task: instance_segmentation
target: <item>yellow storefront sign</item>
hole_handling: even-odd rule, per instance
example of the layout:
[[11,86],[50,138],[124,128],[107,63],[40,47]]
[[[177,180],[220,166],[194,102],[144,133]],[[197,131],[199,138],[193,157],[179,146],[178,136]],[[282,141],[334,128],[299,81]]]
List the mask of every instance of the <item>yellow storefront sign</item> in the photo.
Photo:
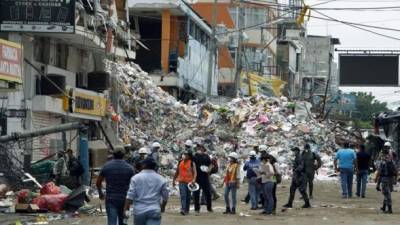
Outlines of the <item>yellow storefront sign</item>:
[[78,113],[88,115],[104,117],[106,113],[107,99],[103,97],[100,94],[92,93],[88,91],[80,89],[70,89],[68,93],[69,93],[72,98],[64,97],[64,110],[73,113]]

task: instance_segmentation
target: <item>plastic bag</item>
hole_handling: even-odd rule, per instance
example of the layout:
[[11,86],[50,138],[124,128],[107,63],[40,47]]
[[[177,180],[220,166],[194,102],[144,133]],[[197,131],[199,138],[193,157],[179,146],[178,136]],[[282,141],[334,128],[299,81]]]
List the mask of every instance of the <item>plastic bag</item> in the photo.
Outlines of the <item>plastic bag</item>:
[[54,182],[50,182],[46,184],[45,184],[41,190],[41,192],[40,190],[41,195],[56,195],[61,193],[61,192],[60,188],[53,183]]
[[67,197],[67,195],[63,194],[58,194],[54,195],[43,195],[34,199],[33,199],[32,203],[38,205],[40,209],[46,209],[53,212],[60,212],[63,208],[64,202],[66,201]]

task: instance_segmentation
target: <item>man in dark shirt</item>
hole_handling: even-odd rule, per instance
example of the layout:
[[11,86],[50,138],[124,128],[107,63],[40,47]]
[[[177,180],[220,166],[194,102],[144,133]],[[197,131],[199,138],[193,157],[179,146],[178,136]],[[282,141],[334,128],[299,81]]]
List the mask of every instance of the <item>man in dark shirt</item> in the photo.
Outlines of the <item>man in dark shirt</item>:
[[302,153],[302,157],[304,161],[305,165],[305,169],[307,184],[308,182],[309,192],[309,198],[312,199],[313,197],[313,183],[315,174],[317,170],[321,167],[322,163],[320,156],[316,153],[312,151],[311,152],[311,148],[309,144],[305,144],[304,149]]
[[194,196],[195,212],[199,213],[200,209],[200,190],[202,190],[205,196],[206,200],[207,209],[209,212],[213,212],[212,208],[211,189],[210,191],[211,186],[209,176],[211,168],[211,160],[210,156],[206,153],[206,148],[201,144],[197,144],[196,150],[198,150],[193,158],[194,163],[195,161],[197,172],[197,176],[196,181],[199,185],[200,189],[198,191],[194,192]]
[[357,154],[357,189],[356,196],[358,197],[365,198],[366,187],[368,180],[368,174],[370,159],[371,157],[366,151],[365,145],[362,144],[358,153]]
[[[105,164],[101,171],[97,180],[96,184],[99,194],[100,199],[105,201],[107,215],[108,225],[119,225],[123,224],[124,214],[124,207],[125,201],[129,187],[131,177],[134,175],[133,167],[123,160],[124,154],[124,148],[116,148],[113,154],[113,159]],[[105,196],[102,190],[102,183],[105,179],[106,183],[106,194]]]

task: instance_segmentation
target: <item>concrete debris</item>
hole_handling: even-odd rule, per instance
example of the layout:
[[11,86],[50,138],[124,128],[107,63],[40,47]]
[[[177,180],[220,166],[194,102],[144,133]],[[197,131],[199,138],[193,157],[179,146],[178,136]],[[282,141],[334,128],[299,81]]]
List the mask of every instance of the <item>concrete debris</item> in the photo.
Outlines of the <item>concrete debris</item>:
[[[183,104],[154,84],[149,76],[137,65],[124,65],[106,61],[106,68],[118,81],[119,89],[122,93],[119,97],[119,106],[121,110],[119,128],[119,134],[122,141],[136,150],[144,146],[150,146],[153,141],[161,142],[162,150],[160,154],[161,171],[170,176],[173,174],[179,155],[180,150],[187,139],[202,141],[211,154],[217,156],[221,168],[219,173],[224,172],[224,167],[227,154],[232,151],[239,153],[242,160],[246,160],[249,152],[256,146],[263,144],[267,145],[270,153],[275,154],[286,177],[291,174],[290,149],[296,146],[302,148],[306,142],[310,144],[314,152],[320,153],[323,161],[324,173],[328,176],[328,171],[332,171],[332,158],[334,151],[337,147],[335,143],[336,137],[332,124],[328,122],[319,122],[315,119],[315,115],[311,113],[311,103],[301,101],[291,102],[284,97],[280,98],[261,96],[256,96],[234,99],[224,105],[216,105],[209,103],[196,103],[188,105]],[[220,176],[214,180],[222,180]]]

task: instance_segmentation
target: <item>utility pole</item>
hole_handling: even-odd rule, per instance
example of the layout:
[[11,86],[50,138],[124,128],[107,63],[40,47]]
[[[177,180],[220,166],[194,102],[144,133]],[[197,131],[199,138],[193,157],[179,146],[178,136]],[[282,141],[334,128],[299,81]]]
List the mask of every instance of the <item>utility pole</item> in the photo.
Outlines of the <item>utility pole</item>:
[[215,65],[217,60],[216,57],[217,38],[216,37],[216,24],[217,8],[217,4],[218,0],[214,0],[214,2],[212,8],[212,32],[210,42],[209,61],[207,88],[207,98],[210,98],[211,94],[212,86],[212,82],[213,74],[215,70]]
[[238,46],[236,58],[236,65],[235,84],[235,92],[236,96],[237,94],[240,89],[240,80],[242,69],[242,60],[243,48],[242,44],[243,40],[243,29],[245,25],[244,23],[245,15],[245,9],[243,6],[244,0],[240,0],[239,7],[239,17],[237,23],[238,31]]
[[332,57],[333,57],[330,51],[329,53],[329,64],[328,79],[327,79],[325,91],[323,103],[321,114],[321,118],[324,118],[326,102],[328,91],[330,85],[331,75],[331,67]]

